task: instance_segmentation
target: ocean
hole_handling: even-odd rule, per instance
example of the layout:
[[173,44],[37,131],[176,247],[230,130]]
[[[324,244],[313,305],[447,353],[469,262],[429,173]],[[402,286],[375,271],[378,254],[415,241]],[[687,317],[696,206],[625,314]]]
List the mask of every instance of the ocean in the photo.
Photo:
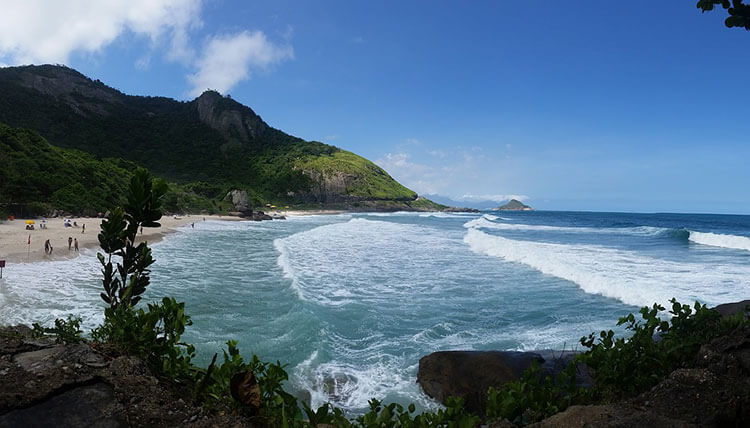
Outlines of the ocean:
[[[439,350],[491,350],[577,349],[579,338],[593,331],[614,328],[618,318],[655,302],[665,305],[672,296],[685,304],[698,300],[710,306],[750,298],[750,216],[679,214],[641,214],[532,211],[464,213],[368,213],[294,217],[284,221],[252,222],[196,222],[152,246],[156,260],[146,300],[169,295],[184,303],[194,322],[183,337],[197,346],[199,362],[205,365],[228,339],[237,339],[242,353],[285,363],[290,376],[286,389],[311,399],[314,406],[329,401],[353,413],[366,409],[369,398],[417,404],[423,409],[437,406],[415,384],[420,357]],[[48,322],[71,313],[83,317],[87,329],[102,321],[100,268],[92,250],[74,260],[9,266],[0,282],[0,324]]]

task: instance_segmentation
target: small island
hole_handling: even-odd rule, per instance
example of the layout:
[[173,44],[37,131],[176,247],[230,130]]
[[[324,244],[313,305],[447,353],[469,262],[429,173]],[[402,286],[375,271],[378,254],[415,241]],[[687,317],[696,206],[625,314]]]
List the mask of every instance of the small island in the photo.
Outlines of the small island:
[[530,206],[526,205],[519,201],[515,199],[511,199],[509,202],[499,207],[495,208],[495,210],[506,211],[531,211],[533,210]]

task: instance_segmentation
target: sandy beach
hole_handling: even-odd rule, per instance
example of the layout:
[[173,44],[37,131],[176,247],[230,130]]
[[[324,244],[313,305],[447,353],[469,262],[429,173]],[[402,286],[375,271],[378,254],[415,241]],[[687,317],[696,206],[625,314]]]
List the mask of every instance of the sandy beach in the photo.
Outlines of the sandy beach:
[[[72,247],[68,251],[68,238],[73,238],[78,240],[79,249],[90,248],[100,248],[97,236],[100,230],[101,218],[81,217],[71,218],[71,223],[75,222],[78,227],[64,227],[64,218],[50,218],[45,221],[46,229],[40,228],[41,220],[35,219],[34,230],[26,230],[26,219],[5,220],[0,223],[0,260],[4,260],[8,263],[22,263],[70,259],[75,258],[78,254]],[[138,234],[138,239],[153,243],[160,241],[167,234],[174,232],[176,228],[195,222],[206,220],[233,221],[249,221],[233,215],[189,215],[179,217],[165,216],[160,220],[161,228],[143,228],[143,235]],[[289,217],[312,215],[327,215],[340,214],[345,211],[331,210],[317,210],[295,211],[289,211],[267,212],[271,215],[278,214]],[[45,254],[44,245],[48,238],[53,248],[52,255]],[[82,230],[85,223],[85,232]]]
[[[40,228],[41,220],[35,218],[35,230],[26,230],[26,219],[7,220],[0,222],[0,260],[5,260],[9,263],[19,263],[71,259],[78,255],[72,247],[68,251],[68,238],[73,238],[78,240],[79,249],[90,248],[98,248],[99,244],[97,236],[100,230],[101,218],[70,218],[79,226],[75,227],[65,227],[62,218],[50,218],[45,221],[46,229]],[[186,224],[207,220],[237,221],[244,220],[234,216],[214,216],[193,215],[180,217],[163,217],[160,221],[162,227],[154,228],[143,228],[143,235],[138,234],[138,239],[152,243],[160,241],[165,235]],[[53,248],[52,255],[45,254],[44,247],[48,238]],[[85,232],[82,230],[85,223]]]

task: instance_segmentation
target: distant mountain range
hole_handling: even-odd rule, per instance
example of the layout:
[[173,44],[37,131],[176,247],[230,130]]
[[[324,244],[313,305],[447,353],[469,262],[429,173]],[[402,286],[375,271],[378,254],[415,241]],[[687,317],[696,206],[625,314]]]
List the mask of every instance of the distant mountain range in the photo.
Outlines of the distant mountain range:
[[425,194],[424,197],[439,204],[455,207],[463,207],[472,208],[480,210],[490,210],[495,209],[505,201],[489,200],[490,199],[460,198],[456,199],[438,194]]
[[[96,159],[121,159],[145,167],[176,185],[183,193],[183,201],[203,199],[199,206],[219,206],[229,189],[247,190],[251,205],[258,206],[267,204],[369,210],[438,210],[442,207],[422,197],[397,182],[381,168],[364,158],[336,147],[291,136],[266,124],[252,109],[214,91],[207,91],[193,101],[181,102],[169,98],[126,95],[65,66],[42,65],[0,68],[0,122],[11,126],[4,132],[15,133],[18,128],[33,130],[52,145],[88,153]],[[50,196],[47,200],[37,201],[57,206],[56,200]],[[2,200],[3,181],[0,179],[0,204],[12,202]],[[38,137],[24,136],[23,141],[40,141]],[[191,209],[187,201],[181,208],[177,200],[175,208]],[[61,182],[61,188],[73,186],[74,182]],[[12,159],[21,158],[24,152],[17,152]],[[0,164],[0,178],[4,169],[10,167]],[[31,170],[32,175],[41,171]]]

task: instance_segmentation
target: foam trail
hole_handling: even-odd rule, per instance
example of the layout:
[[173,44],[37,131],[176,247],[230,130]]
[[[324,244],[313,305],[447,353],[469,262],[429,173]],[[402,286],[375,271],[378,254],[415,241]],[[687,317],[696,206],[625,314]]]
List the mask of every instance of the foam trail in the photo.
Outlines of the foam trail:
[[566,233],[588,233],[640,235],[654,236],[663,234],[673,229],[647,226],[602,228],[538,225],[519,224],[511,223],[499,223],[488,217],[495,217],[486,215],[479,218],[468,221],[463,226],[468,229],[474,228],[499,230],[528,231],[561,232]]
[[[507,261],[524,264],[544,273],[576,283],[585,292],[618,299],[624,303],[636,306],[649,305],[655,302],[664,303],[673,297],[684,302],[699,300],[709,304],[714,304],[743,299],[746,295],[746,279],[750,274],[750,266],[716,265],[677,262],[646,257],[635,252],[595,246],[559,244],[514,240],[492,235],[471,227],[463,238],[473,252],[500,258]],[[716,283],[721,283],[722,287],[715,287]]]
[[731,249],[736,249],[750,251],[750,237],[726,234],[718,234],[705,232],[689,231],[689,240],[696,243],[706,245]]

